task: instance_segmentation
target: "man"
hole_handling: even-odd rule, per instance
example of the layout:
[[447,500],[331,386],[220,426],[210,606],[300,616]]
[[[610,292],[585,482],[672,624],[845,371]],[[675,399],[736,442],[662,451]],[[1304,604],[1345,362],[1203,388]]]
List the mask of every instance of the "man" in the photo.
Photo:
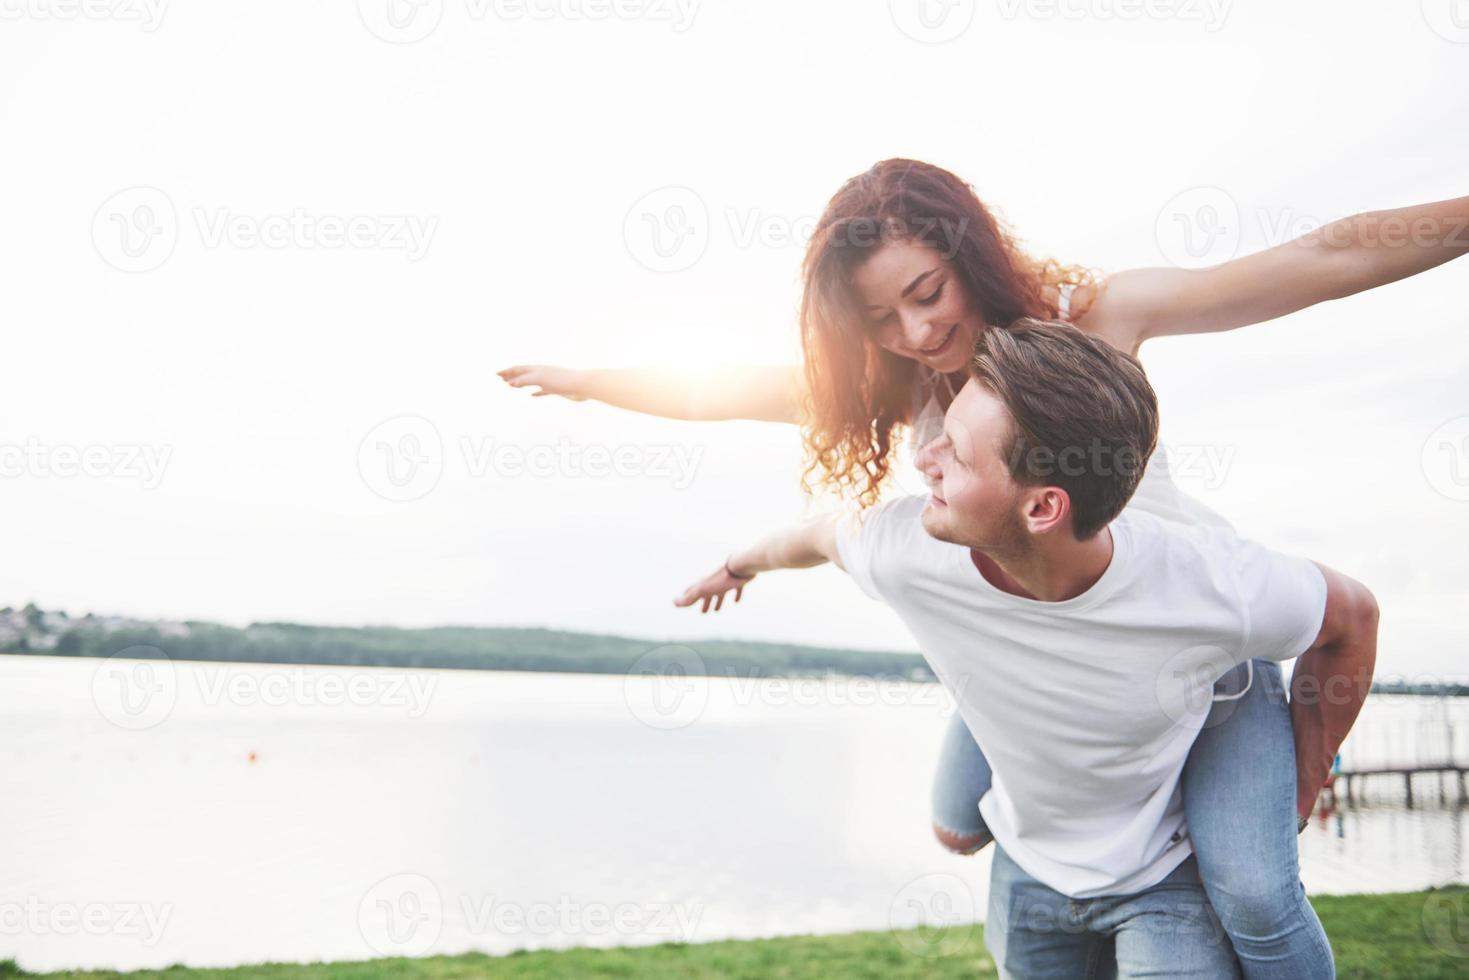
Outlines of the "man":
[[1138,362],[1067,324],[1023,320],[1006,330],[988,330],[978,339],[969,382],[949,408],[942,434],[919,454],[933,495],[894,500],[855,520],[824,519],[766,538],[684,593],[677,603],[721,606],[726,593],[763,571],[833,562],[902,616],[990,762],[995,777],[980,810],[996,841],[986,937],[1006,976],[1090,976],[1114,950],[1120,975],[1235,976],[1237,964],[1206,903],[1184,822],[1178,776],[1207,713],[1215,679],[1256,657],[1299,660],[1295,677],[1335,693],[1292,703],[1293,726],[1302,784],[1315,793],[1360,707],[1375,658],[1377,611],[1372,595],[1356,581],[1308,561],[1271,552],[1225,528],[1187,526],[1125,509],[1157,441],[1157,402]]

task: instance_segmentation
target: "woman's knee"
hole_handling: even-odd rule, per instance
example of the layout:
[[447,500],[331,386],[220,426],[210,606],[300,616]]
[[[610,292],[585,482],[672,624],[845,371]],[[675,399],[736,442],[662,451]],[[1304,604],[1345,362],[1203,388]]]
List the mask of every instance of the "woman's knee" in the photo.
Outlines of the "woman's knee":
[[1264,868],[1252,868],[1249,861],[1232,862],[1230,870],[1222,874],[1212,868],[1206,883],[1208,897],[1226,931],[1235,939],[1263,941],[1278,937],[1292,929],[1299,920],[1301,905],[1306,899],[1298,878],[1288,881]]

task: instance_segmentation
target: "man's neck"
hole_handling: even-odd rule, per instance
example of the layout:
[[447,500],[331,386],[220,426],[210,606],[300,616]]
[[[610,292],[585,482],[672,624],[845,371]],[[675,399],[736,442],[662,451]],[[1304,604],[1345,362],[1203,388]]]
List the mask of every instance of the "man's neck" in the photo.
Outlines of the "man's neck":
[[1114,544],[1111,529],[1107,528],[1086,541],[1078,541],[1067,535],[1065,540],[1052,541],[1043,539],[1024,551],[970,549],[975,565],[990,584],[1007,593],[1041,601],[1057,602],[1071,599],[1083,594],[1099,580],[1109,566],[1113,556]]

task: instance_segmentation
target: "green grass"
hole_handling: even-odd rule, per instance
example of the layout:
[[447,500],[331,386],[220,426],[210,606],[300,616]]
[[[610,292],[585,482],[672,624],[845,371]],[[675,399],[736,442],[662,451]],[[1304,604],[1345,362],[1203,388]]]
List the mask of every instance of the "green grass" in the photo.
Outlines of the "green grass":
[[[221,969],[191,969],[177,966],[155,971],[28,974],[9,961],[0,961],[0,980],[40,977],[92,980],[121,976],[136,980],[460,980],[465,977],[528,980],[565,977],[658,980],[714,978],[883,978],[969,978],[995,975],[995,967],[984,949],[981,929],[976,926],[938,937],[917,931],[895,933],[881,932],[595,950],[542,951],[493,957],[477,954],[455,956],[300,965],[273,964]],[[1439,891],[1369,896],[1318,897],[1313,900],[1332,939],[1340,978],[1412,978],[1416,980],[1469,977],[1469,889],[1459,888]]]

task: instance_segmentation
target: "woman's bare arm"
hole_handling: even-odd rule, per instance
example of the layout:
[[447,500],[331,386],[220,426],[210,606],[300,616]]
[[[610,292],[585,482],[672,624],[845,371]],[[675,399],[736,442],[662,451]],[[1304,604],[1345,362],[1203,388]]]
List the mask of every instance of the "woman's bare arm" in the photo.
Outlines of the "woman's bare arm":
[[1281,317],[1324,301],[1341,298],[1423,272],[1469,252],[1469,196],[1424,205],[1366,213],[1340,219],[1284,244],[1205,269],[1143,268],[1116,273],[1094,297],[1078,325],[1131,352],[1146,339],[1163,336],[1224,331]]
[[692,372],[658,369],[604,369],[582,370],[546,365],[519,365],[497,372],[512,387],[535,387],[534,396],[556,395],[574,400],[590,399],[645,414],[684,420],[727,420],[740,419],[798,424],[801,420],[801,397],[804,381],[801,368],[793,366],[751,366]]

